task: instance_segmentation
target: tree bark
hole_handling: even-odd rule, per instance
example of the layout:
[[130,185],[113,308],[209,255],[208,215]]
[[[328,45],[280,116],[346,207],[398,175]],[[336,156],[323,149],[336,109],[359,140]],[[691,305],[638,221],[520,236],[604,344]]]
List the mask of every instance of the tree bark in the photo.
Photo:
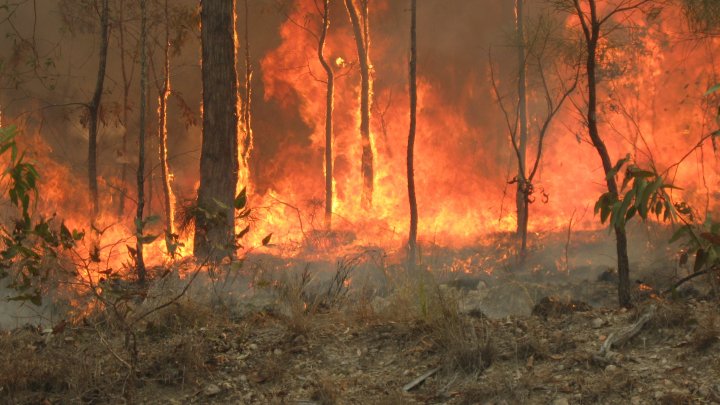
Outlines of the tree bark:
[[218,1],[204,0],[201,7],[202,72],[203,94],[203,134],[200,167],[200,185],[198,191],[198,207],[209,214],[198,214],[195,222],[194,253],[196,257],[209,257],[214,260],[234,255],[235,223],[233,206],[238,177],[238,113],[237,74],[235,66],[235,1]]
[[146,278],[146,271],[144,262],[143,245],[143,241],[144,225],[143,220],[145,200],[144,189],[145,151],[146,129],[146,118],[147,102],[146,98],[147,90],[147,25],[147,0],[141,0],[141,32],[140,36],[141,58],[140,87],[140,108],[139,131],[139,139],[138,166],[136,175],[137,183],[137,209],[135,222],[136,226],[136,265],[138,280],[140,283],[144,283]]
[[[245,16],[244,23],[245,67],[244,96],[243,117],[244,133],[241,155],[242,161],[244,165],[244,169],[248,171],[249,165],[249,155],[253,145],[252,120],[252,82],[253,70],[251,60],[249,36],[249,11],[248,0],[244,0]],[[249,180],[249,174],[245,173],[248,178],[244,180]]]
[[99,110],[103,91],[106,72],[107,59],[109,39],[109,7],[108,0],[102,0],[102,6],[100,28],[100,33],[101,39],[100,44],[98,73],[95,88],[92,99],[88,105],[89,121],[88,119],[89,131],[88,160],[88,171],[89,189],[91,194],[93,222],[99,213],[99,196],[97,176],[97,151]]
[[[119,32],[121,73],[123,82],[123,110],[122,114],[124,127],[120,152],[122,161],[121,166],[121,177],[118,194],[118,217],[122,217],[124,214],[127,191],[126,183],[128,167],[127,158],[127,151],[128,129],[129,125],[128,118],[128,113],[130,108],[129,103],[129,93],[131,85],[131,80],[128,76],[126,62],[125,33],[124,10],[124,0],[121,0],[119,5],[118,28]],[[135,55],[133,55],[132,61],[135,61]]]
[[417,57],[416,34],[416,23],[417,7],[416,0],[411,0],[411,21],[410,44],[409,79],[410,119],[407,153],[407,170],[408,192],[410,211],[410,224],[408,244],[408,266],[410,271],[414,271],[416,266],[417,246],[418,210],[417,204],[414,177],[414,146],[416,134],[417,108],[417,84],[416,71]]
[[[573,0],[576,11],[582,27],[587,49],[586,71],[588,84],[588,104],[587,119],[589,134],[593,145],[600,156],[605,174],[608,191],[617,197],[619,192],[617,182],[612,172],[612,162],[606,146],[600,135],[597,119],[597,47],[601,34],[601,22],[597,13],[596,0],[587,0],[590,11],[590,17],[583,12],[579,0]],[[618,294],[619,304],[624,307],[628,307],[632,305],[630,294],[629,269],[629,263],[626,231],[621,227],[617,225],[614,229],[616,240],[616,245],[619,281],[618,286]]]
[[363,7],[362,11],[363,21],[361,22],[353,0],[345,0],[346,8],[352,24],[358,53],[358,58],[360,66],[361,78],[360,112],[361,116],[360,128],[362,147],[361,170],[363,181],[362,204],[367,210],[372,206],[374,186],[374,161],[372,140],[370,132],[370,77],[369,68],[370,64],[369,59],[369,42],[367,1],[362,1]]
[[165,33],[164,56],[164,72],[163,83],[158,102],[158,126],[159,152],[162,182],[163,190],[164,206],[167,240],[172,240],[176,234],[174,216],[175,197],[172,190],[171,175],[168,162],[167,144],[168,140],[167,119],[167,102],[171,91],[170,78],[170,45],[168,11],[168,0],[165,0]]
[[518,60],[519,71],[518,78],[518,100],[519,104],[518,113],[519,124],[518,157],[518,169],[516,199],[517,225],[517,232],[521,239],[520,257],[523,258],[526,253],[527,245],[528,203],[529,205],[528,197],[526,175],[526,156],[528,136],[527,93],[527,54],[525,45],[524,14],[524,0],[516,0],[516,28]]
[[334,73],[330,64],[326,59],[324,55],[324,49],[326,38],[330,23],[329,16],[329,0],[324,0],[322,27],[318,47],[318,58],[326,73],[327,82],[326,99],[325,134],[325,226],[327,230],[331,230],[332,224],[333,184],[333,122],[332,118],[334,102]]

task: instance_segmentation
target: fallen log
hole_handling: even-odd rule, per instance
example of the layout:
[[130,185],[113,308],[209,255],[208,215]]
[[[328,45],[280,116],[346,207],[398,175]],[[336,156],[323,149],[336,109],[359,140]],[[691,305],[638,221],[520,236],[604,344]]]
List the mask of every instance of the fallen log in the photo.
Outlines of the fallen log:
[[644,313],[639,318],[635,323],[612,333],[611,333],[603,343],[598,353],[594,355],[595,360],[602,362],[606,362],[611,355],[611,348],[621,346],[634,337],[639,334],[643,327],[655,316],[656,310],[656,305],[650,305]]

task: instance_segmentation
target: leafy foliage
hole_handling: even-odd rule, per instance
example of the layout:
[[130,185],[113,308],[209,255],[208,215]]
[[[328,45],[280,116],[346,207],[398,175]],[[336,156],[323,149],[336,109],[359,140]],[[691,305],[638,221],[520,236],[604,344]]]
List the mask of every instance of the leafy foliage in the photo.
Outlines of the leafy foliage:
[[[720,222],[713,221],[709,214],[700,225],[690,220],[676,230],[671,239],[670,242],[682,241],[685,251],[681,258],[681,262],[687,262],[690,256],[694,256],[693,272],[698,272],[714,266],[720,266]],[[692,210],[684,204],[677,209],[682,213],[684,213],[692,220]]]
[[664,178],[653,169],[647,170],[643,169],[631,162],[629,155],[619,160],[608,175],[613,177],[625,167],[624,178],[618,195],[612,192],[607,192],[601,195],[595,205],[594,212],[600,215],[601,222],[604,223],[609,220],[610,227],[624,229],[628,221],[637,215],[643,220],[654,214],[659,221],[662,217],[663,221],[676,219],[676,212],[667,190],[678,188],[665,182]]
[[9,287],[17,291],[17,295],[8,299],[19,301],[29,301],[36,305],[42,304],[42,282],[46,280],[48,275],[46,260],[57,258],[63,250],[71,249],[84,237],[84,233],[76,230],[71,230],[62,222],[58,227],[54,222],[54,218],[47,220],[42,217],[35,219],[31,210],[38,197],[37,183],[39,176],[34,164],[24,161],[24,154],[19,154],[16,141],[17,129],[14,127],[0,128],[0,156],[10,154],[8,165],[1,178],[9,182],[8,197],[13,206],[18,209],[20,218],[16,219],[12,230],[0,225],[0,239],[2,246],[0,253],[0,279],[10,278]]

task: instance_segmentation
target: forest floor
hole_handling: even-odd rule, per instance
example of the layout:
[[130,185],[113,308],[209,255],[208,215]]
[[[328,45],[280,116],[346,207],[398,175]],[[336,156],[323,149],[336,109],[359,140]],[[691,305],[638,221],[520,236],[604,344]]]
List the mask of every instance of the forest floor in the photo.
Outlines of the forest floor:
[[[720,299],[701,288],[703,281],[673,297],[658,298],[648,284],[636,284],[636,309],[618,309],[614,302],[615,288],[612,278],[599,270],[575,277],[539,275],[533,270],[520,277],[513,272],[477,273],[455,277],[396,280],[386,289],[360,288],[352,278],[353,288],[330,288],[349,285],[345,278],[329,276],[324,288],[310,288],[302,275],[258,283],[255,277],[254,293],[233,302],[207,298],[192,291],[137,323],[128,321],[142,311],[147,302],[127,302],[122,316],[103,311],[71,323],[40,326],[22,326],[0,333],[0,401],[13,404],[118,403],[164,404],[566,404],[673,404],[720,403]],[[634,330],[637,334],[624,344],[601,353],[603,343],[644,319],[649,321]],[[210,289],[200,281],[198,291]]]

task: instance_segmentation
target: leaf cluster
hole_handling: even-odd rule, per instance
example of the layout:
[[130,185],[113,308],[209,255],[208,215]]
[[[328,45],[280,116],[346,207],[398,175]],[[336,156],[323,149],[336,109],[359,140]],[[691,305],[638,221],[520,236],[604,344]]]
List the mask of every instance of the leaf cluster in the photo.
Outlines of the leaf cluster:
[[657,219],[662,221],[675,220],[677,216],[676,210],[667,191],[678,188],[664,180],[663,176],[653,169],[644,169],[631,162],[631,158],[628,154],[625,158],[619,160],[608,174],[608,178],[613,178],[624,168],[624,178],[618,193],[610,192],[603,193],[596,203],[594,209],[595,215],[600,214],[601,223],[609,222],[611,228],[624,229],[627,222],[637,215],[644,221],[651,215],[655,215]]
[[8,197],[12,205],[18,209],[19,216],[11,230],[0,225],[0,279],[10,278],[9,287],[18,293],[8,300],[21,301],[29,301],[36,305],[42,304],[42,283],[47,280],[48,272],[45,262],[49,259],[57,259],[62,251],[74,248],[77,242],[84,238],[84,233],[76,230],[71,230],[63,223],[55,226],[54,217],[48,220],[42,217],[35,219],[30,201],[36,202],[38,197],[38,183],[39,175],[33,163],[24,161],[24,154],[18,152],[18,147],[15,139],[17,132],[16,127],[0,128],[0,156],[10,154],[7,168],[1,177],[9,182]]

